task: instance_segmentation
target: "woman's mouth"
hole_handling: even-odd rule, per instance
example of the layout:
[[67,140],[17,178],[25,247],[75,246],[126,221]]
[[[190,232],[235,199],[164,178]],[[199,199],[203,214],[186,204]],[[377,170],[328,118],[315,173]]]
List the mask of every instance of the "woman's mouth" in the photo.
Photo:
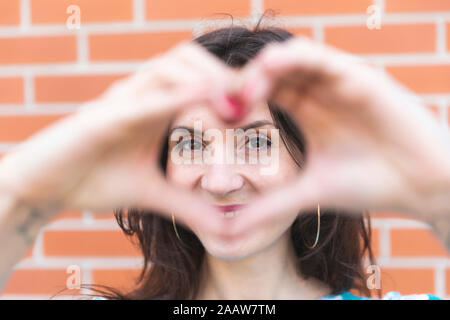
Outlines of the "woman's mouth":
[[224,218],[232,218],[239,214],[241,212],[240,208],[241,209],[246,205],[242,204],[235,204],[231,205],[215,205],[215,208],[222,212]]

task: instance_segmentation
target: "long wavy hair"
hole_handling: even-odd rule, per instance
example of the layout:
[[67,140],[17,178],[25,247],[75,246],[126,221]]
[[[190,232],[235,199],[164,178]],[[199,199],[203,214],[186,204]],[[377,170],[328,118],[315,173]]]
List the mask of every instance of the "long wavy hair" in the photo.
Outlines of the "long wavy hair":
[[[83,285],[82,287],[94,290],[99,295],[109,299],[192,299],[197,296],[201,275],[201,267],[205,254],[205,249],[196,235],[181,225],[176,226],[183,243],[179,241],[174,231],[172,222],[158,213],[134,208],[115,210],[115,217],[121,229],[138,245],[143,256],[143,266],[134,289],[127,292],[122,292],[116,288],[100,285]],[[320,240],[313,250],[306,246],[315,240],[317,226],[317,212],[305,212],[298,216],[290,228],[290,237],[295,248],[297,271],[305,278],[314,278],[328,285],[332,290],[331,294],[338,294],[343,291],[352,290],[366,296],[372,296],[366,285],[365,259],[375,265],[371,244],[371,231],[369,212],[362,212],[358,215],[332,210],[325,210],[321,213],[320,226]],[[232,26],[207,33],[193,40],[231,67],[240,68],[256,55],[268,43],[285,41],[294,35],[283,29],[261,27],[259,22],[253,29]],[[290,154],[300,168],[303,166],[308,147],[301,130],[287,113],[269,100],[268,104],[275,125],[279,130],[282,140]],[[161,169],[165,174],[168,157],[168,136],[159,156]]]

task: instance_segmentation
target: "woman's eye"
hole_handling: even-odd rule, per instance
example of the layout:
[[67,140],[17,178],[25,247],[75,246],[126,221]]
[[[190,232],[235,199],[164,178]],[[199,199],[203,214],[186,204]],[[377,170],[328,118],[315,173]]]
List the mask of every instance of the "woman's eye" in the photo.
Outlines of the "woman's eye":
[[177,147],[180,149],[188,151],[189,150],[201,150],[203,146],[202,143],[194,139],[184,139],[179,143],[178,143]]
[[267,138],[263,136],[255,136],[250,138],[249,139],[247,143],[247,144],[250,149],[265,149],[270,147],[271,145],[271,141]]

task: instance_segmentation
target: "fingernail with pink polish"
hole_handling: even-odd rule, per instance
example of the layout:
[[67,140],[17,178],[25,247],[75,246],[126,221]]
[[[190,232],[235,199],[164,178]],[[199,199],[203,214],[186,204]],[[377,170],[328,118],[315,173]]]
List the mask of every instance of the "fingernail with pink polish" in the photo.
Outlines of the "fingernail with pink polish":
[[221,96],[219,105],[221,105],[221,109],[222,109],[221,113],[224,117],[224,120],[227,121],[231,122],[239,120],[244,114],[244,105],[240,98],[236,96],[228,94]]
[[238,97],[229,95],[227,95],[226,98],[228,104],[232,111],[233,116],[238,117],[242,116],[244,108],[242,101]]

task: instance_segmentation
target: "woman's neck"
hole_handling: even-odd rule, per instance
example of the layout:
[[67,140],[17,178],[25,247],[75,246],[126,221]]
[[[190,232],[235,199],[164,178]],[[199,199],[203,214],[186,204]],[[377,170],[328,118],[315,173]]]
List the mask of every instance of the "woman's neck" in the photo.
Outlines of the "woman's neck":
[[203,263],[201,278],[200,289],[196,299],[227,300],[269,299],[273,300],[282,299],[315,299],[329,294],[330,290],[325,284],[313,279],[306,280],[299,276],[295,262],[295,254],[288,231],[283,236],[270,246],[254,255],[233,261],[218,259],[206,253]]

